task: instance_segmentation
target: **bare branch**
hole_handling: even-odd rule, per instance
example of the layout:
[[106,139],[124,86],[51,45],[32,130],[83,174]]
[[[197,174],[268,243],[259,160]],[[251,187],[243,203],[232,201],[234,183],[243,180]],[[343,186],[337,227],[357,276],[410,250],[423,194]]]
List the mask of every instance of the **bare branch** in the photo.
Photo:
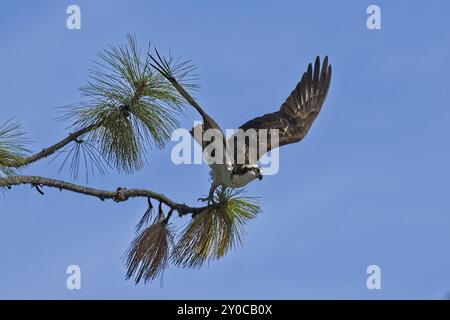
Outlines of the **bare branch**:
[[20,163],[17,167],[22,167],[47,157],[51,155],[71,142],[74,141],[81,136],[97,128],[97,125],[92,125],[82,129],[70,134],[69,136],[55,144],[47,148],[46,148],[39,152],[24,159]]
[[154,199],[162,203],[171,208],[171,211],[176,210],[180,216],[191,214],[195,215],[200,213],[209,208],[208,206],[198,207],[191,207],[184,204],[174,202],[163,194],[144,189],[133,189],[119,188],[115,191],[96,189],[71,183],[64,181],[38,176],[9,176],[0,178],[0,187],[6,187],[10,188],[10,186],[28,184],[34,186],[45,186],[61,190],[65,190],[85,195],[96,197],[103,201],[109,199],[113,200],[116,202],[124,202],[131,198],[141,197]]

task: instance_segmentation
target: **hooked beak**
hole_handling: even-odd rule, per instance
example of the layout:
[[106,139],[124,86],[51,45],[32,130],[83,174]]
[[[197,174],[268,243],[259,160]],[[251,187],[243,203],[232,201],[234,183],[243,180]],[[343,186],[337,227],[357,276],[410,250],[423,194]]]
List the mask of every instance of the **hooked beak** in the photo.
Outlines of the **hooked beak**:
[[261,181],[263,179],[263,175],[262,174],[258,174],[258,179]]

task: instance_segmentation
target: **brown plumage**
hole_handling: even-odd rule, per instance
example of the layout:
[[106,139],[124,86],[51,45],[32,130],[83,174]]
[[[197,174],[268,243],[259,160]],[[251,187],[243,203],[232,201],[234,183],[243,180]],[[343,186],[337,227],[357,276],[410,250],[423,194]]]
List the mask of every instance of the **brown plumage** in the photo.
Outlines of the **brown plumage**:
[[[156,52],[157,58],[151,57],[153,62],[152,66],[158,70],[200,114],[203,119],[203,124],[194,128],[191,133],[202,148],[206,159],[211,168],[211,174],[213,181],[208,197],[199,200],[211,201],[214,190],[220,185],[233,188],[242,188],[255,179],[262,179],[262,168],[256,163],[264,154],[277,147],[298,142],[305,137],[321,109],[327,95],[330,85],[332,70],[328,62],[328,56],[324,60],[321,67],[320,57],[316,58],[314,65],[310,64],[297,85],[278,111],[255,118],[241,125],[238,131],[227,141],[220,127],[199,105],[177,81],[173,75],[169,63]],[[198,139],[199,135],[195,135],[194,132],[203,133],[209,129],[214,129],[219,134],[218,138],[222,143],[212,145],[211,148],[207,148],[211,142]],[[216,150],[221,147],[224,152],[218,155]]]
[[[261,116],[248,121],[238,128],[245,131],[252,129],[256,130],[258,141],[257,145],[262,148],[256,153],[257,157],[256,161],[260,159],[265,153],[276,147],[298,142],[304,138],[308,132],[321,109],[327,95],[330,84],[332,71],[331,65],[328,64],[328,57],[325,58],[321,69],[320,57],[317,57],[314,64],[314,69],[310,62],[307,70],[303,75],[300,81],[278,111]],[[203,119],[203,125],[199,125],[191,130],[191,134],[196,138],[194,134],[197,130],[202,133],[209,129],[214,129],[221,134],[225,145],[226,145],[225,136],[221,128],[200,106],[177,81],[171,72],[170,67],[166,60],[156,51],[158,59],[150,56],[154,63],[152,66],[168,79],[185,99],[199,112]],[[246,155],[244,164],[255,164],[255,159],[248,159],[249,148],[256,146],[251,146],[246,142],[243,147],[246,150],[238,150],[237,142],[233,144],[235,149],[234,156],[234,163],[237,164],[237,155],[241,152],[245,152]],[[279,144],[274,146],[270,145],[271,137],[270,129],[278,129],[279,139]],[[267,144],[263,145],[259,144],[259,132],[262,128],[268,130],[266,138]],[[209,143],[204,141],[196,141],[201,145],[204,150]],[[235,138],[235,134],[228,141],[228,145]]]
[[[246,131],[250,129],[254,129],[258,135],[258,142],[260,137],[259,130],[263,129],[267,129],[267,144],[257,152],[257,161],[267,152],[276,147],[270,145],[270,129],[278,129],[279,137],[279,147],[285,145],[298,142],[304,138],[308,132],[321,109],[327,95],[331,79],[332,70],[330,65],[328,65],[328,58],[326,56],[320,69],[320,58],[317,57],[313,69],[312,64],[309,64],[307,71],[303,74],[302,78],[290,95],[282,105],[280,110],[257,117],[241,125],[239,129]],[[251,163],[248,158],[249,150],[249,144],[245,143],[246,160],[246,164]],[[236,150],[235,156],[244,150]],[[233,135],[230,139],[234,139]]]

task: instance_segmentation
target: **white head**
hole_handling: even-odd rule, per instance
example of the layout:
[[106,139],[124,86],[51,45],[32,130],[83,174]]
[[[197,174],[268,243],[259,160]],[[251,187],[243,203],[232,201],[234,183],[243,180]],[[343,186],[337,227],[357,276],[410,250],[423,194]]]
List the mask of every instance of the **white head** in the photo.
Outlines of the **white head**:
[[255,165],[244,165],[242,169],[242,172],[243,170],[244,174],[249,175],[254,179],[259,178],[257,179],[262,180],[263,178],[263,172],[262,168],[258,165],[254,164]]
[[236,187],[238,188],[243,187],[252,181],[256,179],[262,180],[263,176],[263,172],[261,168],[257,165],[244,165],[237,170],[232,174],[231,185],[232,187]]

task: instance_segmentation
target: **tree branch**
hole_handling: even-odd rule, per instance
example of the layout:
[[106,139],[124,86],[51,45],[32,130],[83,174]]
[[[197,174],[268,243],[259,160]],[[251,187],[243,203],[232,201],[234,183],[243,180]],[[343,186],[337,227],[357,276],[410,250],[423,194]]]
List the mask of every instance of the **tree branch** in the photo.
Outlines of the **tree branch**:
[[13,167],[22,167],[42,159],[51,155],[71,142],[75,140],[81,136],[97,128],[97,125],[92,125],[87,127],[70,134],[69,136],[55,144],[47,148],[46,148],[39,152],[24,159],[19,164]]
[[[18,168],[23,167],[47,157],[51,155],[71,142],[74,141],[85,134],[90,132],[102,126],[99,124],[93,124],[88,126],[73,133],[70,133],[68,137],[47,148],[45,148],[39,152],[25,158],[19,163],[12,165],[8,166]],[[134,105],[138,103],[145,93],[145,90],[148,86],[148,79],[142,79],[141,82],[136,83],[136,90],[131,98],[131,105]],[[122,106],[126,112],[129,112],[129,106]]]
[[103,201],[107,199],[113,200],[116,202],[122,202],[126,201],[130,198],[142,197],[154,199],[170,207],[171,211],[176,210],[180,216],[191,214],[194,215],[201,213],[208,208],[208,206],[198,207],[191,207],[184,204],[174,202],[163,194],[143,189],[133,189],[119,188],[115,191],[110,191],[92,188],[71,183],[64,181],[38,176],[9,176],[0,178],[0,187],[10,187],[16,185],[28,184],[37,187],[45,186],[61,190],[65,190],[85,195],[96,197]]

